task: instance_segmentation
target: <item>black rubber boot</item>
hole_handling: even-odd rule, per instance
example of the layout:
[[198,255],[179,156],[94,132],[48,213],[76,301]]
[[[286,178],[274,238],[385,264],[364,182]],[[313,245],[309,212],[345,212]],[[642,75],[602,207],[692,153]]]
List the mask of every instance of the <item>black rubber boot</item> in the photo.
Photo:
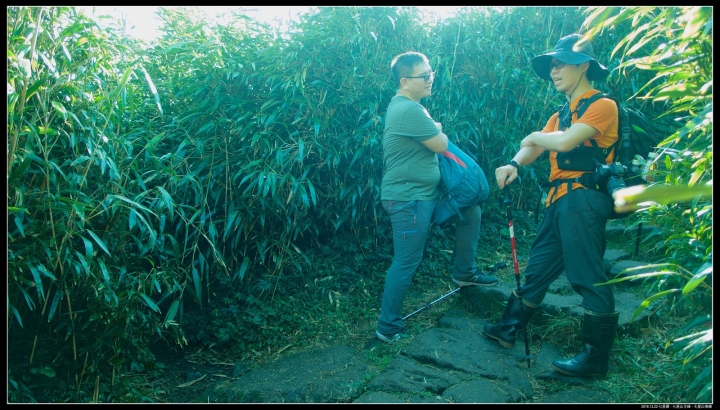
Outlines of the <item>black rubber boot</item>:
[[583,350],[573,358],[553,360],[552,366],[555,370],[561,373],[572,376],[591,377],[603,377],[607,374],[610,352],[614,343],[618,321],[618,312],[608,314],[586,313],[584,317],[583,328],[581,336],[583,344]]
[[504,348],[513,348],[515,345],[517,331],[523,328],[528,322],[535,310],[526,304],[520,302],[519,298],[513,293],[508,300],[505,310],[501,319],[497,324],[493,325],[487,324],[484,326],[483,333],[486,337],[497,340]]

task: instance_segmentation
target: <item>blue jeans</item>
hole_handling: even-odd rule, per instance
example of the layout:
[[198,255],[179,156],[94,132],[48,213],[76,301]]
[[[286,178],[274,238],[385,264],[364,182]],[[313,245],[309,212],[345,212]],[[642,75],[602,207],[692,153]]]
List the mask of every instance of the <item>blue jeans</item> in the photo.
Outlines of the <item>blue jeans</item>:
[[[393,335],[403,328],[402,313],[402,305],[413,278],[423,258],[431,222],[431,218],[437,201],[387,201],[382,201],[383,207],[391,219],[393,234],[394,259],[386,275],[384,292],[378,322],[378,329],[382,334]],[[464,222],[456,214],[447,222],[455,224],[455,244],[451,263],[453,278],[462,279],[474,276],[478,270],[475,259],[481,220],[481,209],[478,205],[462,209]]]

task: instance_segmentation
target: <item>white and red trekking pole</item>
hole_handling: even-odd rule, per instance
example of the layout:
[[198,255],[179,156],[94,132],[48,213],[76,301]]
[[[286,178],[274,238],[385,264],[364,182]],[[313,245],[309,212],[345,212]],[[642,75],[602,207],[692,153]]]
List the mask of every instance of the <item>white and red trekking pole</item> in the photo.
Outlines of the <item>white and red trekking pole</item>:
[[[521,309],[521,318],[525,318],[521,291],[520,288],[521,285],[516,247],[513,224],[511,209],[511,204],[512,204],[509,187],[507,184],[504,188],[504,193],[505,197],[504,202],[506,206],[508,220],[509,232],[511,243],[514,269],[517,291],[516,291]],[[523,329],[525,349],[525,359],[527,359],[528,367],[530,367],[530,361],[531,357],[529,349],[527,329],[527,323],[523,323]],[[525,322],[523,319],[521,322]]]

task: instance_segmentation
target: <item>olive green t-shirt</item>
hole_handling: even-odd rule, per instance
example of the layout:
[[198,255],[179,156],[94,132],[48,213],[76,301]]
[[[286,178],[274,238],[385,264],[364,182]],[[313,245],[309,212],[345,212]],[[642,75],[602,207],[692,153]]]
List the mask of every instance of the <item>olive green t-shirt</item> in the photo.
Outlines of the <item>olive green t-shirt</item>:
[[407,201],[414,200],[435,200],[438,195],[437,187],[440,180],[440,174],[437,155],[421,143],[439,134],[440,131],[426,109],[420,104],[404,96],[396,95],[391,101],[387,109],[383,139],[383,153],[384,159],[383,174],[381,186],[381,200]]

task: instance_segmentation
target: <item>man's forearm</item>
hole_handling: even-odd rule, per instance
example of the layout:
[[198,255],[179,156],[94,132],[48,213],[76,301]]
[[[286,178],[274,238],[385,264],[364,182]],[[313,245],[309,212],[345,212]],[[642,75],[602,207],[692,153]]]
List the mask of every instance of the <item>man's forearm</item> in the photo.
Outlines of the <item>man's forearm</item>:
[[545,148],[536,145],[534,146],[526,146],[521,148],[512,159],[520,166],[523,166],[531,163],[537,159],[545,150]]

